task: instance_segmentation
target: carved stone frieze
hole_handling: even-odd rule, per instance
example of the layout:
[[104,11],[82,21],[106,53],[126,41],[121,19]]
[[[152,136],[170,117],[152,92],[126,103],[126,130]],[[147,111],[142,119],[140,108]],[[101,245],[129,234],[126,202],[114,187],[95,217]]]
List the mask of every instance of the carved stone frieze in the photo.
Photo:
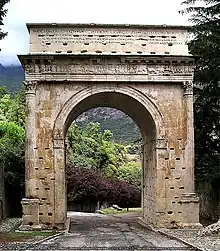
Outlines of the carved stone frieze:
[[183,64],[166,64],[162,62],[159,64],[155,62],[155,64],[150,63],[146,60],[129,60],[115,59],[89,60],[91,59],[83,60],[63,60],[55,59],[49,63],[45,62],[39,63],[39,59],[34,62],[32,61],[27,69],[26,73],[31,75],[38,74],[57,74],[80,75],[144,75],[153,76],[157,75],[164,76],[192,75],[194,70],[193,66],[187,63]]

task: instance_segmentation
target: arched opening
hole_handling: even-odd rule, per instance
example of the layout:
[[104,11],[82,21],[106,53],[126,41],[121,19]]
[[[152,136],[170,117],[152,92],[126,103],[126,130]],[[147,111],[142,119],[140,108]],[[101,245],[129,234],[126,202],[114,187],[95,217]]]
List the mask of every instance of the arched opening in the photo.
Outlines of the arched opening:
[[[54,139],[54,167],[60,169],[62,165],[64,170],[65,170],[65,146],[62,151],[56,148],[57,142],[64,141],[68,129],[72,122],[82,113],[92,108],[99,107],[106,107],[115,108],[124,112],[138,125],[143,139],[142,152],[142,202],[143,216],[148,219],[148,221],[153,222],[156,217],[156,176],[157,170],[156,163],[157,165],[156,157],[157,159],[156,148],[156,139],[163,134],[163,126],[161,126],[162,119],[155,106],[151,103],[147,97],[127,88],[123,89],[126,91],[121,92],[119,87],[116,92],[114,89],[106,90],[102,90],[101,87],[97,93],[87,89],[84,96],[82,93],[78,94],[81,98],[73,97],[68,100],[61,111],[56,121],[54,128],[53,141]],[[64,214],[62,215],[55,207],[55,215],[59,217],[66,217],[67,208],[66,207],[66,201],[64,201],[59,203]],[[63,171],[59,176],[60,182],[65,183],[65,171]],[[57,190],[57,199],[61,197],[61,194],[66,193],[66,187],[63,185],[63,192]],[[161,130],[158,132],[158,127]],[[160,126],[156,127],[158,123]]]
[[68,130],[65,141],[66,145],[66,164],[67,196],[67,207],[68,215],[72,215],[72,211],[76,212],[93,213],[97,212],[104,213],[117,213],[112,207],[118,208],[117,212],[134,211],[140,215],[141,199],[141,182],[142,172],[140,155],[142,140],[139,129],[133,120],[123,112],[117,109],[106,107],[98,107],[89,110],[83,113],[73,121]]

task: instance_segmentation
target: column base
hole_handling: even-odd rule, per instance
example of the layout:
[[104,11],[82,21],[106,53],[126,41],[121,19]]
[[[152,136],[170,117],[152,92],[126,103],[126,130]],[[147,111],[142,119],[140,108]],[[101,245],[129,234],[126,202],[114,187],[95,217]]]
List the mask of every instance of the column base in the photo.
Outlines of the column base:
[[29,226],[31,225],[24,225],[22,222],[22,224],[19,228],[20,231],[41,231],[43,229],[42,226],[43,225],[35,225]]
[[32,199],[28,198],[23,198],[21,202],[23,211],[22,222],[22,224],[20,228],[22,230],[31,230],[35,229],[40,230],[41,228],[39,220],[39,206],[40,200],[36,198]]
[[202,226],[199,221],[199,197],[194,193],[183,193],[179,202],[181,206],[182,210],[182,216],[178,225],[183,228],[201,228]]

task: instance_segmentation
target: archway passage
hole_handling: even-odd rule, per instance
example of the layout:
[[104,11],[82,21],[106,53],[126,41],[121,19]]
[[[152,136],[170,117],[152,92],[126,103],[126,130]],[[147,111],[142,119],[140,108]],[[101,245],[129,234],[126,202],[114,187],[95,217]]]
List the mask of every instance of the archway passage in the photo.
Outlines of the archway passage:
[[[141,46],[142,37],[152,34],[153,27],[130,27],[118,26],[116,30],[111,27],[86,26],[82,32],[81,26],[50,26],[40,25],[36,30],[36,25],[29,26],[32,38],[31,54],[19,57],[26,70],[26,100],[27,104],[26,131],[26,198],[22,200],[23,208],[23,229],[52,228],[64,228],[66,220],[65,150],[65,137],[67,129],[73,120],[84,111],[99,106],[106,106],[116,108],[128,114],[139,126],[144,141],[142,150],[143,180],[143,220],[158,227],[195,226],[199,224],[199,208],[198,199],[194,193],[194,186],[193,97],[192,93],[193,63],[184,39],[187,33],[184,27],[157,27],[156,32],[162,39],[160,46],[154,38],[141,53],[136,51]],[[78,35],[70,38],[77,45],[67,54],[63,54],[57,49],[60,45],[61,34],[71,32]],[[106,51],[101,54],[104,47],[100,42],[100,35],[103,31],[106,35],[112,33],[115,37],[108,43],[112,44],[104,50],[116,48],[120,52],[113,55]],[[83,40],[85,34],[91,36],[91,42],[96,48],[93,53],[83,54],[86,50],[82,50],[80,55],[77,51],[88,45],[77,40],[80,35]],[[170,50],[170,55],[162,54],[168,50],[164,34],[168,34],[173,41],[173,46]],[[122,44],[126,42],[130,52],[122,52],[115,40]],[[149,55],[150,43],[155,43],[156,52]],[[46,44],[46,40],[51,38],[51,44]]]
[[67,216],[71,215],[73,211],[80,212],[94,213],[98,210],[105,210],[102,212],[108,212],[112,211],[112,206],[116,205],[122,208],[122,212],[129,211],[135,211],[141,214],[141,180],[142,175],[141,160],[140,156],[141,152],[142,138],[139,129],[135,123],[128,115],[117,109],[106,107],[96,107],[88,110],[77,117],[70,126],[67,132],[65,140],[66,144],[66,169],[67,191]]
[[[155,211],[156,185],[155,183],[156,179],[156,164],[155,145],[157,132],[156,125],[152,116],[146,108],[147,104],[156,117],[155,118],[159,128],[163,128],[163,125],[158,125],[163,122],[161,116],[151,101],[143,95],[138,93],[139,102],[134,98],[137,93],[134,89],[126,87],[118,87],[117,90],[113,87],[100,86],[97,88],[92,86],[83,90],[70,98],[64,105],[55,122],[53,133],[53,138],[54,142],[58,141],[59,142],[64,141],[67,130],[72,122],[80,114],[89,109],[99,106],[106,106],[119,109],[129,115],[136,123],[140,129],[144,143],[143,146],[143,177],[144,177],[142,186],[142,204],[144,214],[149,209],[148,215],[152,214],[151,218],[157,215],[153,215]],[[55,166],[62,162],[62,170],[65,170],[65,148],[63,148],[63,152],[55,155]],[[65,193],[66,189],[64,185],[65,181],[63,179],[63,190],[59,185],[56,194],[62,191],[63,194],[59,200],[60,203],[62,198],[66,197]],[[60,209],[56,210],[64,215],[61,217],[65,217],[66,209],[62,210],[66,206],[66,202],[64,199]],[[154,220],[148,218],[152,221]]]
[[[58,117],[55,125],[54,132],[54,139],[59,138],[59,140],[61,135],[57,135],[63,130],[62,138],[65,139],[66,133],[69,126],[78,116],[80,114],[92,108],[99,107],[107,107],[116,108],[122,111],[131,117],[138,126],[140,130],[143,140],[142,168],[143,172],[142,189],[142,202],[143,212],[148,215],[152,212],[155,212],[155,205],[156,189],[155,191],[156,183],[156,163],[154,151],[155,151],[156,131],[156,126],[154,121],[151,115],[144,105],[139,102],[133,97],[127,94],[124,94],[128,88],[121,88],[121,94],[119,87],[117,91],[113,88],[109,88],[109,91],[105,91],[105,88],[101,87],[96,90],[91,91],[92,88],[88,88],[90,91],[87,90],[87,97],[80,101],[71,109],[67,111],[64,109],[72,107],[69,103],[75,102],[79,98],[73,97],[65,104],[65,107],[60,115],[62,119]],[[57,124],[59,120],[64,121],[59,129]],[[63,114],[69,114],[64,119]],[[135,91],[127,93],[133,93],[133,96],[135,96]],[[153,105],[151,103],[152,109],[154,109]],[[79,94],[75,95],[79,97]]]

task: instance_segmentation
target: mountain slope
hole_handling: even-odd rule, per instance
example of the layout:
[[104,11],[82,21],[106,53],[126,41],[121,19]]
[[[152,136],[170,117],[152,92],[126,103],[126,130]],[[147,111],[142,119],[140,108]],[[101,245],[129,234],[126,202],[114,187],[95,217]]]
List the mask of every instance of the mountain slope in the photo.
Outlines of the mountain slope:
[[0,64],[0,86],[7,86],[9,91],[12,92],[16,92],[22,87],[22,83],[24,80],[24,72],[22,67],[13,65],[11,66],[4,66]]
[[130,117],[124,113],[116,109],[105,107],[99,107],[90,110],[82,114],[76,119],[76,123],[82,126],[86,123],[91,122],[99,122],[102,130],[108,129],[112,131],[113,133],[113,138],[116,142],[123,143],[130,143],[135,141],[141,138],[140,132],[138,127]]

